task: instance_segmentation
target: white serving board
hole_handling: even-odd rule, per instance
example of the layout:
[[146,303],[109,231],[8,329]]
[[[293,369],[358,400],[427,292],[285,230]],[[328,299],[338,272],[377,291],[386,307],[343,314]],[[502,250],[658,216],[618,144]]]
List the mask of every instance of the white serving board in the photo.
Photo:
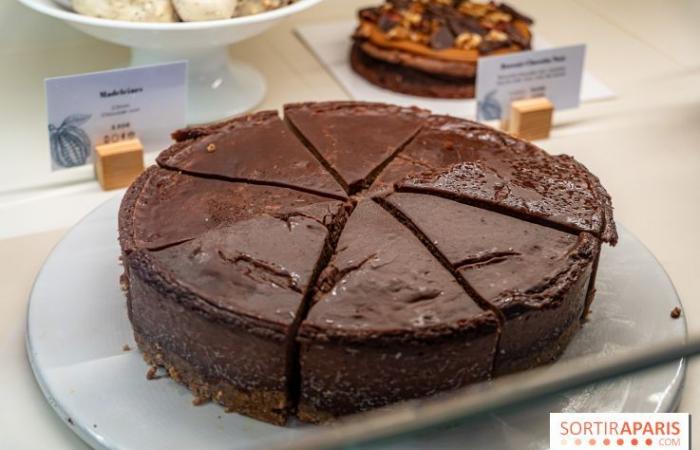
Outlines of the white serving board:
[[[27,331],[27,344],[30,361],[40,386],[50,404],[69,427],[95,448],[169,450],[180,448],[215,449],[250,449],[277,439],[290,440],[314,427],[278,427],[235,414],[227,414],[216,404],[193,407],[190,391],[167,378],[147,382],[145,375],[148,367],[137,350],[122,351],[125,344],[136,350],[127,316],[125,298],[119,287],[119,246],[117,240],[117,216],[120,197],[116,197],[97,208],[72,229],[50,254],[36,280],[29,303]],[[591,319],[574,338],[562,359],[592,354],[616,354],[633,347],[687,336],[684,319],[671,320],[668,313],[680,303],[673,286],[662,268],[645,247],[622,228],[618,247],[603,249]],[[405,439],[390,448],[463,448],[466,442],[483,449],[547,449],[549,411],[672,411],[677,404],[685,373],[685,361],[680,361],[643,373],[575,391],[519,411],[493,417],[475,426],[451,427],[429,435]]]

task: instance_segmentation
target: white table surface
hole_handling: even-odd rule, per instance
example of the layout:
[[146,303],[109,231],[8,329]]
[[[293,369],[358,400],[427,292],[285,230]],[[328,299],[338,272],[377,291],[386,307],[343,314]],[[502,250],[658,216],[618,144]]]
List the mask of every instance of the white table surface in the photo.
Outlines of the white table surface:
[[[672,278],[681,297],[691,332],[700,333],[700,272],[694,256],[700,248],[700,72],[700,0],[557,0],[524,0],[512,2],[537,19],[536,31],[555,45],[588,43],[586,68],[617,92],[617,98],[557,113],[552,138],[538,143],[550,152],[572,154],[598,175],[613,197],[616,217],[651,249]],[[51,175],[49,167],[43,84],[45,77],[120,67],[128,64],[129,50],[89,38],[59,22],[39,15],[10,0],[0,1],[0,90],[3,106],[0,113],[0,248],[0,449],[81,448],[85,446],[57,418],[38,390],[27,362],[24,347],[25,313],[27,296],[43,259],[69,226],[115,192],[102,192],[92,179],[90,169]],[[256,65],[267,76],[269,89],[262,107],[276,108],[288,101],[343,99],[348,96],[290,31],[297,24],[352,17],[358,6],[376,1],[330,0],[257,37],[232,47],[231,53]],[[700,361],[693,361],[690,368],[680,411],[700,414]],[[693,435],[700,436],[700,421],[694,420]]]

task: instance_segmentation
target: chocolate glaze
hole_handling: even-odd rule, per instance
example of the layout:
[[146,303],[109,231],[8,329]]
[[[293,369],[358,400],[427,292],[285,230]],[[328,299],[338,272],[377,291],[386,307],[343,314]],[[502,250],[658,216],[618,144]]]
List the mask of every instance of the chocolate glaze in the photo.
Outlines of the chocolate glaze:
[[[555,360],[579,326],[587,299],[590,304],[601,239],[614,243],[616,235],[609,198],[595,176],[569,157],[553,157],[536,147],[476,123],[388,105],[348,102],[288,105],[286,112],[302,142],[288,130],[273,138],[281,123],[275,114],[263,113],[222,123],[178,131],[174,135],[178,142],[158,158],[162,163],[188,172],[151,166],[128,190],[120,207],[119,228],[129,313],[138,343],[149,363],[166,367],[174,379],[186,384],[201,399],[211,398],[236,411],[281,425],[293,409],[301,420],[316,421],[455,388],[498,374]],[[319,162],[322,178],[316,179],[276,156],[255,158],[247,150],[279,139],[304,150],[297,156]],[[330,198],[346,196],[343,191],[325,188],[324,178],[359,194],[344,202]],[[219,160],[207,159],[226,148]],[[369,193],[361,192],[376,179]]]
[[[329,102],[327,103],[305,103],[289,104],[284,107],[285,117],[303,137],[318,155],[324,159],[328,168],[338,175],[351,193],[368,186],[385,163],[411,139],[419,129],[428,112],[417,108],[404,108],[392,105],[373,103],[343,102]],[[368,128],[376,131],[372,133],[367,133]]]
[[[411,175],[397,183],[397,189],[405,191],[428,192],[512,212],[536,220],[540,219],[569,229],[589,232],[612,244],[617,242],[610,198],[596,177],[571,157],[566,155],[552,156],[528,142],[516,139],[504,133],[463,120],[438,117],[417,136],[402,155],[429,168],[417,175]],[[389,167],[380,181],[390,181],[389,174],[405,172],[409,165],[404,163],[404,167]],[[435,167],[432,161],[449,159],[462,161],[451,166]],[[443,149],[438,158],[426,155],[435,149]],[[442,156],[453,151],[459,155]]]
[[194,238],[208,230],[265,214],[283,214],[304,206],[330,200],[323,197],[294,190],[270,186],[261,186],[242,183],[235,183],[186,175],[152,166],[131,185],[120,210],[120,241],[123,249],[128,252],[135,248],[160,248]]
[[190,241],[148,254],[159,271],[170,273],[184,288],[219,308],[285,328],[292,322],[298,309],[326,240],[328,232],[325,222],[331,221],[341,203],[336,201],[300,209],[296,214],[281,217],[261,216],[209,231]]
[[171,276],[160,271],[160,266],[139,251],[128,257],[130,313],[133,330],[157,347],[176,354],[198,369],[206,380],[214,384],[222,380],[232,384],[239,390],[249,392],[260,390],[277,393],[284,400],[268,407],[282,412],[287,406],[284,336],[280,331],[271,329],[259,321],[221,310],[183,287]]
[[[491,211],[455,202],[451,200],[419,194],[393,193],[385,199],[408,220],[419,229],[464,278],[480,297],[498,308],[506,319],[501,335],[496,371],[501,372],[506,364],[513,371],[513,360],[520,360],[533,353],[535,348],[549,349],[548,343],[555,341],[566,331],[566,327],[551,327],[552,323],[571,325],[582,317],[586,300],[586,293],[592,266],[600,248],[600,242],[587,232],[576,235],[545,227]],[[565,298],[571,290],[577,293],[571,298]],[[527,328],[523,329],[518,322],[527,321]]]
[[426,121],[422,129],[406,147],[385,169],[372,186],[373,190],[392,190],[394,183],[399,182],[409,175],[435,171],[463,161],[473,161],[490,156],[501,146],[501,141],[494,133],[493,129],[475,122],[458,119],[448,116],[432,115]]
[[179,141],[158,156],[157,163],[163,167],[208,176],[215,176],[238,181],[254,181],[293,187],[342,199],[346,194],[334,179],[294,136],[275,111],[263,111],[255,114],[234,119],[207,127],[201,127],[178,131],[174,135]]
[[[223,379],[232,384],[238,391],[275,400],[258,415],[283,423],[291,403],[289,395],[289,376],[292,364],[289,338],[310,285],[315,279],[316,267],[326,251],[326,244],[337,216],[344,206],[338,201],[328,201],[300,208],[283,214],[259,216],[223,227],[212,229],[189,241],[160,250],[137,250],[128,255],[130,287],[130,311],[135,330],[152,344],[156,344],[203,371],[205,382],[216,386]],[[166,292],[167,301],[157,297],[157,292]],[[255,414],[255,410],[243,411]]]
[[[336,253],[319,280],[319,290],[309,314],[300,329],[301,353],[301,387],[300,408],[313,420],[314,410],[335,415],[342,415],[441,390],[459,387],[471,382],[488,377],[495,349],[498,321],[493,313],[480,307],[428,251],[413,234],[373,201],[365,200],[359,204],[348,221],[337,247]],[[436,363],[440,365],[440,379],[429,382]],[[442,350],[456,358],[449,360],[441,356]],[[472,345],[482,350],[477,354],[471,351]],[[382,364],[382,359],[393,362]]]

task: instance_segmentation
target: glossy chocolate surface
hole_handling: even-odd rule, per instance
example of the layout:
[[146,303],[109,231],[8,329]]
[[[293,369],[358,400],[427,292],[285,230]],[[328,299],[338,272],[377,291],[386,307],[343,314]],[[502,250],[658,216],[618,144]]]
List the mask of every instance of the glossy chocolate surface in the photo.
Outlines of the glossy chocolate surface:
[[272,323],[287,326],[293,322],[321,255],[328,235],[328,230],[324,223],[324,217],[332,219],[340,206],[340,202],[327,202],[310,208],[300,209],[296,214],[285,216],[261,216],[209,231],[190,241],[158,251],[152,252],[150,256],[155,262],[157,269],[171,274],[185,288],[218,308]]
[[185,139],[164,152],[157,159],[159,165],[168,168],[208,176],[216,176],[239,181],[255,181],[264,183],[298,187],[312,192],[345,198],[345,193],[342,188],[293,134],[279,117],[276,111],[263,111],[255,114],[235,119],[210,127],[197,128],[198,132],[189,134],[182,132],[176,135]]
[[[446,117],[433,119],[402,154],[406,159],[400,159],[384,173],[384,183],[394,181],[405,173],[407,177],[396,184],[398,190],[436,193],[473,202],[482,206],[495,207],[513,211],[525,217],[542,219],[570,230],[590,232],[607,242],[615,243],[617,239],[613,220],[610,198],[595,177],[583,166],[567,155],[552,156],[531,144],[490,128],[467,121]],[[412,165],[425,168],[419,173],[408,174]]]
[[556,358],[577,328],[583,315],[593,264],[600,247],[600,241],[588,233],[572,234],[488,210],[429,195],[406,193],[393,193],[385,200],[417,229],[447,259],[479,297],[498,308],[506,322],[502,324],[500,345],[495,367],[496,373],[513,371],[535,365],[532,361],[543,363]]
[[437,247],[483,298],[491,300],[508,291],[529,292],[557,276],[564,267],[568,267],[566,260],[570,254],[577,251],[579,240],[577,235],[545,227],[512,217],[446,199],[419,194],[405,193],[393,193],[386,200],[407,216]]
[[206,231],[263,215],[284,214],[302,207],[330,200],[320,196],[282,187],[237,183],[188,175],[151,166],[132,187],[120,212],[120,234],[123,248],[141,248],[156,249],[195,238]]
[[319,291],[308,315],[299,332],[301,368],[300,418],[316,422],[321,412],[335,416],[366,410],[401,400],[429,395],[435,392],[457,388],[488,377],[492,368],[498,333],[498,321],[494,313],[479,306],[410,231],[372,200],[365,200],[359,204],[348,221],[333,257],[319,280]]
[[497,322],[491,313],[481,308],[409,230],[396,220],[380,206],[370,200],[365,200],[357,206],[347,223],[333,257],[319,280],[319,292],[300,333],[319,333],[323,335],[362,339],[363,333],[377,339],[383,332],[392,335],[407,333],[414,337],[468,326],[471,321],[475,326],[491,324],[493,331]]
[[[392,105],[351,102],[330,102],[328,103],[308,103],[285,105],[285,117],[312,147],[317,152],[325,159],[329,168],[337,173],[351,192],[355,192],[369,185],[379,169],[417,133],[428,114],[427,111],[414,108],[404,108]],[[374,129],[382,131],[374,132],[367,132]]]
[[535,146],[473,122],[390,105],[355,102],[287,104],[284,122],[273,112],[264,112],[212,125],[176,131],[176,143],[129,188],[120,208],[119,227],[130,317],[141,348],[151,363],[164,366],[201,397],[210,398],[236,411],[280,424],[291,414],[313,422],[452,389],[500,374],[555,360],[577,330],[593,290],[591,281],[601,241],[616,241],[609,196],[594,176],[570,157],[549,155]]

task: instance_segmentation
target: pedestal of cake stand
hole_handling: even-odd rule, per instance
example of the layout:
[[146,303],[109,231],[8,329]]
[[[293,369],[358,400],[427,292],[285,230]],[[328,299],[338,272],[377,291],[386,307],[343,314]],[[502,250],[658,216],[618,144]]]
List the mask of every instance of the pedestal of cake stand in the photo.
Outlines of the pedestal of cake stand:
[[179,50],[175,51],[132,48],[131,65],[138,66],[186,60],[188,64],[188,105],[187,124],[197,124],[220,120],[227,117],[244,113],[254,108],[263,100],[266,90],[265,80],[261,73],[249,64],[230,59],[227,46],[211,48]]

